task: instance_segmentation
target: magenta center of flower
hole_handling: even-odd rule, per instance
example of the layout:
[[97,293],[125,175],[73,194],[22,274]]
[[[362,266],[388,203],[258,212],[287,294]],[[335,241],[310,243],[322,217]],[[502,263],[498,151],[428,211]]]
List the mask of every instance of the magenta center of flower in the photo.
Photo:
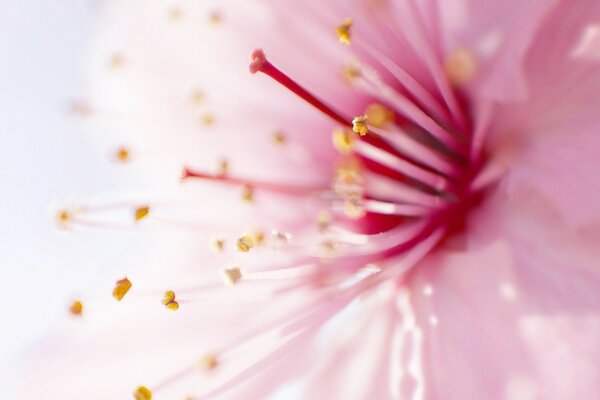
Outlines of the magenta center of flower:
[[343,154],[333,178],[332,187],[347,216],[355,219],[363,232],[372,235],[390,231],[404,225],[419,221],[423,225],[411,239],[384,250],[387,256],[407,251],[437,231],[443,230],[445,237],[463,229],[467,213],[481,201],[482,193],[471,184],[481,169],[483,162],[480,154],[473,154],[470,127],[465,121],[466,107],[454,102],[455,114],[450,111],[444,118],[416,101],[357,68],[346,71],[351,83],[378,98],[387,100],[385,105],[377,104],[370,105],[364,114],[351,119],[318,98],[268,61],[262,50],[255,50],[251,55],[250,72],[266,74],[340,125],[340,130],[334,132],[333,142]]

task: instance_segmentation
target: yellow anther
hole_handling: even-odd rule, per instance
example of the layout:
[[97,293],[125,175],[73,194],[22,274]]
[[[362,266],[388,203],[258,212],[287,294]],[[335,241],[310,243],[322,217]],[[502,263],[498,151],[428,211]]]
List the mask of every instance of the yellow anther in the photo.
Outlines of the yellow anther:
[[211,250],[215,253],[220,253],[224,252],[225,248],[225,239],[224,239],[220,237],[216,237],[211,239],[210,246]]
[[319,231],[322,232],[324,231],[330,226],[331,222],[331,215],[328,211],[322,210],[324,211],[320,211],[317,217],[317,226]]
[[340,153],[344,154],[348,154],[352,152],[353,148],[353,143],[356,138],[356,136],[354,132],[347,129],[338,128],[333,131],[332,136],[332,142],[334,146]]
[[109,62],[109,66],[114,69],[118,69],[123,67],[125,63],[125,59],[123,55],[119,53],[114,53],[110,58]]
[[204,92],[200,90],[194,90],[192,93],[191,98],[193,103],[199,104],[199,103],[203,102],[204,98]]
[[367,117],[370,125],[377,127],[381,127],[386,125],[394,120],[394,113],[389,109],[382,105],[377,103],[374,103],[369,105],[366,109],[365,114]]
[[366,213],[365,209],[362,205],[360,200],[352,199],[348,199],[344,204],[344,211],[345,215],[352,219],[359,219],[364,217]]
[[342,77],[345,82],[349,84],[352,84],[355,79],[361,76],[361,74],[360,70],[356,67],[352,65],[345,65],[342,70]]
[[220,161],[219,159],[217,175],[220,176],[226,176],[229,170],[229,161],[226,159],[221,159]]
[[221,23],[222,21],[222,16],[220,12],[216,11],[212,11],[209,15],[209,22],[214,25],[217,25]]
[[444,70],[447,78],[451,85],[458,87],[462,86],[468,83],[476,73],[477,63],[475,57],[472,52],[464,48],[458,48],[448,54],[444,62]]
[[136,207],[134,214],[134,220],[137,222],[145,218],[149,215],[150,210],[149,206],[141,206],[137,208]]
[[135,399],[138,400],[151,400],[152,398],[152,393],[147,387],[143,386],[139,386],[135,391],[133,394]]
[[69,228],[70,223],[72,220],[72,213],[67,210],[59,210],[56,216],[57,222],[60,228],[65,229]]
[[259,246],[263,244],[265,239],[265,235],[263,231],[259,230],[254,230],[252,233],[252,238],[254,241],[255,246]]
[[218,365],[218,360],[216,356],[217,355],[211,354],[205,354],[200,361],[200,367],[205,370],[214,370]]
[[115,154],[117,161],[124,163],[129,161],[130,157],[130,152],[128,148],[124,146],[120,146],[116,151]]
[[213,124],[215,120],[213,115],[209,114],[205,114],[200,118],[202,119],[202,123],[206,126],[209,126]]
[[175,299],[175,292],[173,291],[166,291],[163,298],[162,302],[165,306],[167,309],[172,310],[174,311],[179,309],[179,304]]
[[339,41],[348,46],[351,42],[351,28],[353,24],[353,22],[351,18],[346,18],[341,25],[337,26],[336,28],[336,32],[338,36]]
[[176,21],[182,18],[183,12],[181,8],[177,7],[174,7],[169,10],[168,15],[169,19],[173,20],[171,21]]
[[275,145],[281,146],[285,144],[286,142],[286,136],[280,131],[278,131],[273,134],[272,139]]
[[222,272],[222,277],[224,281],[225,284],[229,286],[235,285],[242,277],[242,272],[240,268],[241,267],[235,266],[225,268]]
[[132,284],[127,277],[117,281],[114,289],[113,290],[113,296],[117,301],[121,301],[130,289],[132,285]]
[[254,239],[251,235],[247,234],[238,239],[237,243],[237,247],[238,251],[246,253],[247,251],[248,253],[250,249],[254,247],[255,243]]
[[252,187],[248,185],[243,185],[242,188],[242,198],[244,202],[251,203],[254,199],[254,191]]
[[363,116],[358,116],[353,119],[352,121],[353,127],[353,131],[361,136],[365,136],[368,132],[368,128],[367,124],[368,116],[366,115],[361,115]]
[[76,300],[74,301],[73,301],[69,308],[70,313],[73,315],[77,316],[81,316],[83,312],[83,305],[81,301],[80,300]]

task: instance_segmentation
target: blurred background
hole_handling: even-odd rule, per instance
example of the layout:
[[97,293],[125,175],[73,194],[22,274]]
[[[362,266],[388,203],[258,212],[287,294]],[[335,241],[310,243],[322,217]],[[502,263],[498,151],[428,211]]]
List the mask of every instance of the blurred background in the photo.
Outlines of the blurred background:
[[0,17],[0,48],[2,63],[0,78],[0,191],[0,292],[3,298],[0,337],[0,399],[14,399],[13,379],[19,360],[29,347],[42,338],[65,313],[74,283],[91,279],[99,267],[84,254],[94,247],[110,247],[111,243],[95,243],[58,230],[51,209],[54,203],[63,201],[70,195],[84,195],[92,192],[92,182],[97,179],[94,169],[101,166],[85,161],[93,154],[81,132],[81,123],[69,113],[72,102],[84,92],[85,83],[80,73],[86,45],[91,39],[96,13],[94,0],[51,2],[35,0],[2,1]]

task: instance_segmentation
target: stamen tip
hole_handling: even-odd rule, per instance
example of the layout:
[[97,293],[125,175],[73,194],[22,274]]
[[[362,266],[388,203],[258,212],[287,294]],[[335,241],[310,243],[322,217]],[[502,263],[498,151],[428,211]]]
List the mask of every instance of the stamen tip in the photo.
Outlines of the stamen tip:
[[266,57],[264,51],[261,49],[256,49],[251,53],[250,58],[250,62],[249,69],[252,74],[253,74],[261,70],[263,66],[266,61]]

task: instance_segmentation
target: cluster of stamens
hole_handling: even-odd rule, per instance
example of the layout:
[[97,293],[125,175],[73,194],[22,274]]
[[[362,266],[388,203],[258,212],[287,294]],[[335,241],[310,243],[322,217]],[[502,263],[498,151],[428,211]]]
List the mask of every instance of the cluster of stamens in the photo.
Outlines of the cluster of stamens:
[[[341,306],[348,303],[357,293],[402,273],[402,269],[382,268],[372,263],[388,259],[417,260],[435,247],[444,236],[449,234],[473,203],[475,195],[470,185],[481,166],[481,159],[471,157],[471,138],[464,110],[449,91],[442,93],[442,100],[422,91],[409,80],[401,69],[386,59],[381,63],[407,87],[411,97],[387,84],[360,66],[348,66],[344,71],[345,80],[354,87],[377,99],[358,115],[352,117],[344,114],[327,104],[272,64],[261,49],[251,53],[250,71],[267,75],[338,124],[331,135],[332,146],[341,154],[332,174],[331,187],[309,187],[238,178],[230,175],[228,159],[220,159],[216,173],[207,173],[184,167],[182,181],[197,180],[240,187],[243,202],[254,203],[256,191],[288,196],[316,197],[327,204],[314,220],[318,234],[323,236],[319,251],[307,252],[311,245],[294,244],[291,234],[274,230],[269,238],[260,230],[250,231],[232,240],[219,235],[212,238],[210,245],[215,253],[225,253],[230,247],[240,253],[250,253],[260,246],[286,251],[305,251],[314,260],[308,264],[279,270],[252,272],[233,264],[220,270],[222,283],[230,287],[261,279],[294,280],[309,276],[326,295],[339,297]],[[444,65],[450,84],[463,84],[473,72],[474,65],[468,54],[463,52]],[[318,268],[326,261],[331,269],[337,259],[347,267],[348,260],[355,260],[354,275],[342,281],[328,276]],[[340,42],[348,47],[353,41],[351,30],[354,22],[347,18],[335,30]],[[161,300],[166,309],[175,311],[190,299],[176,297],[175,291],[167,290]],[[117,281],[112,294],[117,301],[122,301],[131,289],[133,283],[126,277]],[[69,227],[85,210],[61,210],[56,218],[62,227]],[[152,218],[150,205],[131,205],[133,223]],[[216,355],[210,353],[199,361],[205,370],[215,369],[219,364]],[[152,391],[143,385],[134,390],[136,400],[152,400]],[[273,143],[282,147],[288,140],[280,130],[273,134]],[[71,314],[81,316],[84,305],[77,299],[70,307]],[[129,161],[129,148],[118,148],[116,157],[122,162]],[[355,229],[349,230],[335,223],[341,216],[350,220]],[[123,56],[114,56],[110,62],[114,69],[124,64]],[[194,91],[193,102],[201,102],[205,93]],[[376,57],[381,55],[364,43],[362,48]],[[183,13],[178,9],[171,13],[172,20],[180,19]],[[206,115],[203,120],[206,125],[214,124],[212,116]],[[210,284],[202,290],[214,290]]]

